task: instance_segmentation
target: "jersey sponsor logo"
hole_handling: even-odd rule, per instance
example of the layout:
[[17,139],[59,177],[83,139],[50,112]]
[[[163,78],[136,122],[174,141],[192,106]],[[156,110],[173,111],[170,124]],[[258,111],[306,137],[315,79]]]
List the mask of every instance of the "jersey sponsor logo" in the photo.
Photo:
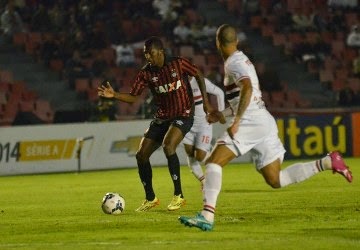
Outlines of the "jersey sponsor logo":
[[164,85],[155,87],[155,90],[156,92],[161,94],[162,93],[166,93],[174,91],[178,89],[182,86],[182,84],[180,80],[176,80],[178,81],[170,83]]
[[171,76],[174,78],[178,77],[177,76],[176,70],[175,69],[171,69]]

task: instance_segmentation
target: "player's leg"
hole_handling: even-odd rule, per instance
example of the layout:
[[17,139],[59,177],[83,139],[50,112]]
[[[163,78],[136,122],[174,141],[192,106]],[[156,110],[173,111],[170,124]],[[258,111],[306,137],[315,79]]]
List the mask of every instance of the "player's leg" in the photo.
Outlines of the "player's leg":
[[149,160],[152,153],[161,145],[152,139],[143,137],[141,141],[138,152],[136,154],[137,163],[138,167],[138,171],[141,182],[143,185],[145,193],[145,200],[140,207],[135,210],[139,212],[146,211],[159,204],[159,201],[154,192],[152,182],[152,168]]
[[187,158],[188,164],[194,176],[203,184],[204,178],[204,173],[202,168],[201,163],[205,161],[209,154],[211,149],[212,131],[212,126],[208,124],[197,124],[192,127],[190,132],[186,134],[186,135],[183,141],[185,150],[187,154]]
[[213,222],[214,218],[215,210],[217,199],[221,189],[222,183],[222,168],[229,162],[236,157],[235,153],[229,149],[227,145],[223,144],[217,144],[209,157],[206,161],[205,180],[203,191],[204,195],[204,199],[205,201],[203,205],[203,209],[202,213],[205,217],[209,221]]
[[267,138],[264,143],[256,146],[252,152],[257,151],[252,155],[255,156],[255,164],[267,183],[274,188],[280,188],[295,183],[301,182],[322,171],[329,170],[340,173],[350,182],[352,179],[351,172],[349,171],[339,153],[333,152],[318,160],[303,163],[301,162],[293,164],[281,170],[281,165],[283,158],[282,150],[283,146],[277,136],[272,136],[274,137]]
[[302,163],[295,163],[280,171],[279,178],[279,183],[280,187],[284,187],[291,184],[301,182],[322,171],[330,170],[336,173],[343,175],[348,182],[352,182],[352,176],[351,172],[346,165],[339,152],[331,152],[325,156],[320,159],[313,161]]
[[[281,169],[281,165],[284,157],[285,150],[282,143],[276,134],[274,133],[268,135],[263,141],[258,144],[250,151],[255,164],[257,169],[263,176],[267,184],[274,188],[278,188],[286,186],[290,184],[300,182],[309,178],[319,172],[319,171],[316,165],[317,161],[306,163],[297,163],[292,165],[285,169]],[[326,162],[326,158],[322,161]]]
[[170,174],[174,184],[174,195],[182,195],[182,192],[180,178],[180,163],[178,157],[176,153],[176,149],[177,145],[181,142],[183,138],[183,134],[179,128],[178,127],[170,126],[169,130],[164,138],[163,145],[163,149],[168,161],[168,166]]
[[205,162],[206,158],[208,157],[210,152],[208,151],[206,151],[200,148],[195,148],[194,157],[193,159],[190,159],[191,167],[193,173],[196,178],[201,182],[202,186],[204,185],[204,181],[205,177],[201,164]]
[[212,136],[212,125],[207,124],[203,124],[198,127],[198,129],[195,138],[195,143],[194,160],[192,164],[192,168],[194,172],[195,165],[196,166],[198,166],[199,171],[198,169],[197,177],[203,185],[204,183],[204,179],[205,177],[202,170],[201,163],[204,163],[207,158],[209,157],[212,145],[211,146]]
[[170,126],[169,126],[168,130],[165,135],[162,143],[163,149],[168,161],[168,166],[170,175],[172,179],[174,186],[174,196],[172,200],[168,206],[168,210],[172,211],[180,208],[185,202],[183,195],[181,184],[180,169],[180,163],[176,151],[177,146],[180,144],[186,134],[191,128],[193,124],[193,117],[185,118],[174,120]]
[[183,143],[184,147],[187,157],[187,162],[190,169],[190,170],[197,180],[198,179],[203,178],[203,171],[201,166],[199,162],[195,157],[195,150],[196,150],[195,146],[195,142],[196,134],[195,126],[194,124],[190,131],[186,134],[183,140]]
[[222,167],[236,157],[236,155],[227,145],[223,144],[217,144],[208,159],[206,161],[206,168],[204,190],[203,188],[204,196],[203,210],[194,217],[180,216],[179,219],[181,223],[185,225],[190,227],[194,226],[206,231],[212,230],[214,222],[214,218],[217,199],[221,189],[222,183]]
[[159,200],[155,195],[152,184],[152,170],[150,162],[150,157],[155,150],[159,148],[167,130],[169,125],[161,121],[155,119],[151,123],[149,127],[145,132],[144,137],[141,141],[138,152],[136,154],[137,163],[138,165],[139,175],[145,191],[146,197],[145,201],[143,203],[136,211],[146,211],[159,204]]
[[205,150],[201,148],[196,147],[195,150],[195,157],[194,155],[195,159],[199,162],[205,162],[205,160],[209,157],[210,153],[210,148],[209,150]]
[[195,145],[185,144],[184,143],[184,148],[187,155],[187,162],[190,169],[195,178],[199,180],[200,182],[204,180],[204,175],[201,164],[200,163],[196,158],[195,156],[196,150],[194,146]]

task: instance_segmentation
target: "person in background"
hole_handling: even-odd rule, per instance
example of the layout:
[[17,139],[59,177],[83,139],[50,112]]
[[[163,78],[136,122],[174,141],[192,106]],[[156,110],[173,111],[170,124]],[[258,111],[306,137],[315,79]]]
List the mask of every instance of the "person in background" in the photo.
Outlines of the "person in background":
[[191,30],[188,26],[183,18],[180,18],[178,21],[177,25],[175,26],[173,30],[174,40],[175,45],[179,45],[177,46],[184,45],[189,45],[190,43],[191,34]]
[[129,67],[135,66],[135,54],[134,50],[127,42],[117,45],[114,44],[110,46],[116,51],[116,65],[122,67],[120,66]]
[[349,34],[347,35],[346,44],[348,47],[359,48],[360,50],[360,31],[358,26],[357,25],[353,25]]
[[155,194],[152,183],[152,168],[150,162],[151,155],[161,146],[168,161],[169,172],[173,182],[174,188],[173,198],[167,208],[170,212],[181,208],[185,203],[184,195],[182,191],[180,173],[180,163],[176,153],[176,149],[193,125],[194,115],[194,102],[189,77],[195,77],[197,81],[204,103],[204,111],[212,112],[213,110],[209,102],[207,94],[203,75],[200,70],[187,59],[179,57],[168,58],[165,53],[165,49],[163,43],[159,37],[151,37],[145,41],[144,50],[144,54],[147,61],[146,65],[141,69],[137,75],[129,93],[125,93],[115,92],[108,81],[105,85],[99,86],[98,91],[99,96],[110,98],[114,98],[124,102],[131,103],[135,103],[145,88],[149,88],[153,96],[153,100],[156,107],[154,118],[141,141],[136,157],[140,179],[143,185],[145,193],[145,201],[135,210],[139,212],[147,211],[161,203]]
[[13,0],[9,0],[7,5],[6,6],[4,11],[1,15],[1,30],[4,36],[5,40],[4,42],[10,42],[14,34],[20,32],[25,32],[26,30],[25,25],[24,27],[23,21],[20,15],[15,9],[14,1]]

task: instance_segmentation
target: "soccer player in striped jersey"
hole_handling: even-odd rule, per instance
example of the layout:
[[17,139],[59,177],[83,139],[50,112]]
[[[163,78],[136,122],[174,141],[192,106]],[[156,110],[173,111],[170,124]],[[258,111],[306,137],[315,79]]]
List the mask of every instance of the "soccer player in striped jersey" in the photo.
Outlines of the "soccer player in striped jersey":
[[161,145],[167,159],[169,171],[174,185],[174,190],[173,197],[167,208],[170,211],[177,210],[186,203],[182,191],[180,175],[180,165],[178,157],[176,153],[176,148],[190,130],[193,124],[194,117],[194,102],[189,77],[195,77],[197,81],[203,100],[205,113],[214,111],[209,102],[207,94],[203,75],[200,70],[187,59],[179,57],[167,57],[165,53],[165,49],[161,40],[159,37],[151,37],[145,41],[144,48],[144,53],[147,63],[138,73],[132,86],[130,93],[124,93],[116,92],[108,82],[98,88],[98,94],[103,97],[110,98],[115,98],[123,102],[132,103],[138,99],[145,88],[148,88],[152,93],[156,110],[154,118],[141,141],[136,157],[140,179],[143,185],[145,193],[145,201],[135,210],[139,212],[146,211],[160,204],[158,197],[155,194],[152,183],[152,168],[150,162],[150,157]]
[[216,204],[222,185],[222,168],[233,159],[249,152],[256,168],[262,175],[267,184],[274,188],[280,188],[303,181],[323,171],[328,170],[343,175],[348,182],[352,182],[352,174],[346,165],[339,152],[332,152],[320,159],[304,163],[296,163],[286,168],[281,169],[285,151],[284,147],[278,136],[278,131],[275,119],[268,111],[263,102],[258,78],[253,64],[245,54],[237,49],[238,42],[235,28],[225,23],[218,28],[216,36],[216,45],[224,60],[224,85],[226,89],[226,98],[230,105],[224,112],[216,112],[208,114],[208,121],[215,122],[220,118],[224,120],[224,116],[232,116],[231,124],[218,140],[215,147],[206,161],[206,172],[205,176],[203,206],[202,211],[193,217],[179,216],[180,222],[189,227],[197,227],[205,231],[213,230]]
[[[190,81],[193,93],[195,104],[194,123],[191,129],[185,136],[183,143],[185,151],[187,155],[187,161],[193,175],[201,182],[201,186],[203,186],[204,179],[204,175],[201,164],[206,158],[209,154],[212,146],[211,142],[212,142],[213,133],[212,124],[208,124],[206,117],[207,115],[204,111],[203,104],[203,100],[199,86],[194,77],[192,77]],[[218,109],[220,111],[224,110],[225,106],[225,100],[224,91],[209,80],[210,79],[205,78],[206,91],[216,97]]]

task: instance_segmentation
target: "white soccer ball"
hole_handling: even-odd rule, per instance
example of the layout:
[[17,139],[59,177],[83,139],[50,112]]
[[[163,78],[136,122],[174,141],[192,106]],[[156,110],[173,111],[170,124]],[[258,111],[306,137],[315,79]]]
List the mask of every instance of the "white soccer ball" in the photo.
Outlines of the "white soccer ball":
[[101,206],[104,213],[109,214],[116,215],[120,214],[124,211],[125,207],[125,200],[120,194],[112,192],[108,192],[110,193],[106,193],[102,200],[102,204]]

